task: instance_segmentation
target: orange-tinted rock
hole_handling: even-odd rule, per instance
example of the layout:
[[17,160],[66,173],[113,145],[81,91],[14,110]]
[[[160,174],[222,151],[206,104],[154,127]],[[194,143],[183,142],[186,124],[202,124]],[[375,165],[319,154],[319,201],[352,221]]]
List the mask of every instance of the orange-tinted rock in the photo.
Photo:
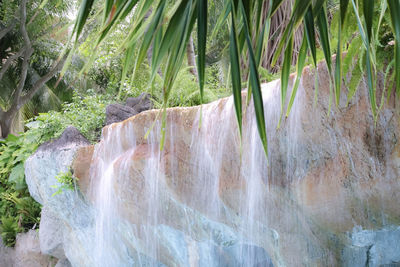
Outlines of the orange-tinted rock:
[[94,146],[90,145],[92,146],[82,147],[77,150],[72,166],[74,172],[74,176],[78,178],[78,183],[79,187],[83,194],[87,194],[88,192],[90,181],[90,167],[92,159],[93,152],[94,150]]

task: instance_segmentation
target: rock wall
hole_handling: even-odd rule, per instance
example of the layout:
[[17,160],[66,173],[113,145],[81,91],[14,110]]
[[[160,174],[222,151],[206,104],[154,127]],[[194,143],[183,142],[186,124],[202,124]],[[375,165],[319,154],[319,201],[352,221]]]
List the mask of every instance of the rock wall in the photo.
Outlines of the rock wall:
[[[366,84],[362,83],[355,97],[348,104],[343,93],[338,107],[329,108],[329,85],[326,67],[319,65],[319,99],[314,105],[314,74],[310,68],[305,69],[292,112],[283,122],[280,129],[276,129],[280,111],[279,81],[262,86],[269,144],[269,160],[265,158],[259,139],[252,106],[247,107],[243,124],[243,139],[238,136],[232,98],[223,99],[203,106],[201,127],[199,127],[200,107],[167,109],[167,122],[164,150],[159,151],[161,123],[154,123],[159,111],[155,110],[146,111],[119,123],[104,127],[100,144],[91,147],[73,129],[69,129],[59,140],[40,148],[26,163],[27,182],[32,196],[44,206],[40,231],[41,251],[59,258],[66,257],[73,266],[273,266],[375,266],[400,264],[400,129],[399,111],[392,102],[385,105],[375,123],[369,109]],[[79,191],[66,191],[53,197],[56,174],[71,167],[79,180]]]

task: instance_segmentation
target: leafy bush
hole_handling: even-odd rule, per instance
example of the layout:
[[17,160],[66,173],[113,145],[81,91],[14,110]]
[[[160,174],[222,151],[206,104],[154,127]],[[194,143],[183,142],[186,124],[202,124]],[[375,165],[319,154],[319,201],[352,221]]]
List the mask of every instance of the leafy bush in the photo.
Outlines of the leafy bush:
[[41,142],[40,137],[28,132],[18,137],[10,134],[5,140],[0,141],[0,213],[2,216],[0,219],[0,233],[4,243],[8,246],[13,246],[15,242],[16,233],[22,232],[33,227],[39,223],[40,219],[40,204],[34,201],[29,194],[27,186],[25,182],[24,167],[24,162],[37,148],[39,143]]
[[52,111],[46,113],[42,113],[33,120],[32,121],[34,125],[30,131],[34,131],[46,141],[55,138],[59,137],[66,128],[71,125],[75,127],[91,142],[96,142],[99,138],[105,119],[105,109],[108,104],[111,103],[111,97],[108,95],[102,95],[96,94],[92,91],[89,91],[87,96],[81,96],[74,92],[73,101],[70,103],[64,103],[60,112]]

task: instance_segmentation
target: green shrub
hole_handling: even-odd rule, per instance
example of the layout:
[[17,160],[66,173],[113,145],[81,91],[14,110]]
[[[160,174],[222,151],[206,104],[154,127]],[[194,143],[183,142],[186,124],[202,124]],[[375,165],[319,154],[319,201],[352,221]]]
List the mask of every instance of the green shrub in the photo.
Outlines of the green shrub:
[[82,96],[74,92],[73,101],[70,103],[63,103],[61,112],[51,111],[47,113],[42,113],[31,121],[35,121],[34,125],[30,131],[34,131],[41,136],[44,141],[59,137],[66,128],[71,125],[75,127],[92,143],[97,141],[100,136],[102,127],[104,126],[106,106],[111,102],[111,97],[108,95],[102,95],[96,94],[92,91],[88,91],[88,95]]
[[17,234],[23,230],[20,226],[19,228],[18,222],[15,217],[9,216],[2,216],[0,220],[1,224],[0,225],[0,233],[3,241],[6,246],[14,246],[15,244],[15,239]]

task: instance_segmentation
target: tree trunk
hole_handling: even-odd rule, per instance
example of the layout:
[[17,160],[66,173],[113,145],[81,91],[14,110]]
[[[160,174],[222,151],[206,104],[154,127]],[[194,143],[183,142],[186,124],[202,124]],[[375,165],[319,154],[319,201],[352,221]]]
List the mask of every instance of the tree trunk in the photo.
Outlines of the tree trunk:
[[11,132],[12,123],[17,113],[17,112],[8,111],[6,112],[0,111],[0,128],[1,138],[6,138]]
[[198,75],[196,67],[195,55],[193,42],[193,38],[191,36],[190,38],[186,48],[188,65],[190,66],[189,72],[190,71],[196,78],[197,80],[198,76]]

